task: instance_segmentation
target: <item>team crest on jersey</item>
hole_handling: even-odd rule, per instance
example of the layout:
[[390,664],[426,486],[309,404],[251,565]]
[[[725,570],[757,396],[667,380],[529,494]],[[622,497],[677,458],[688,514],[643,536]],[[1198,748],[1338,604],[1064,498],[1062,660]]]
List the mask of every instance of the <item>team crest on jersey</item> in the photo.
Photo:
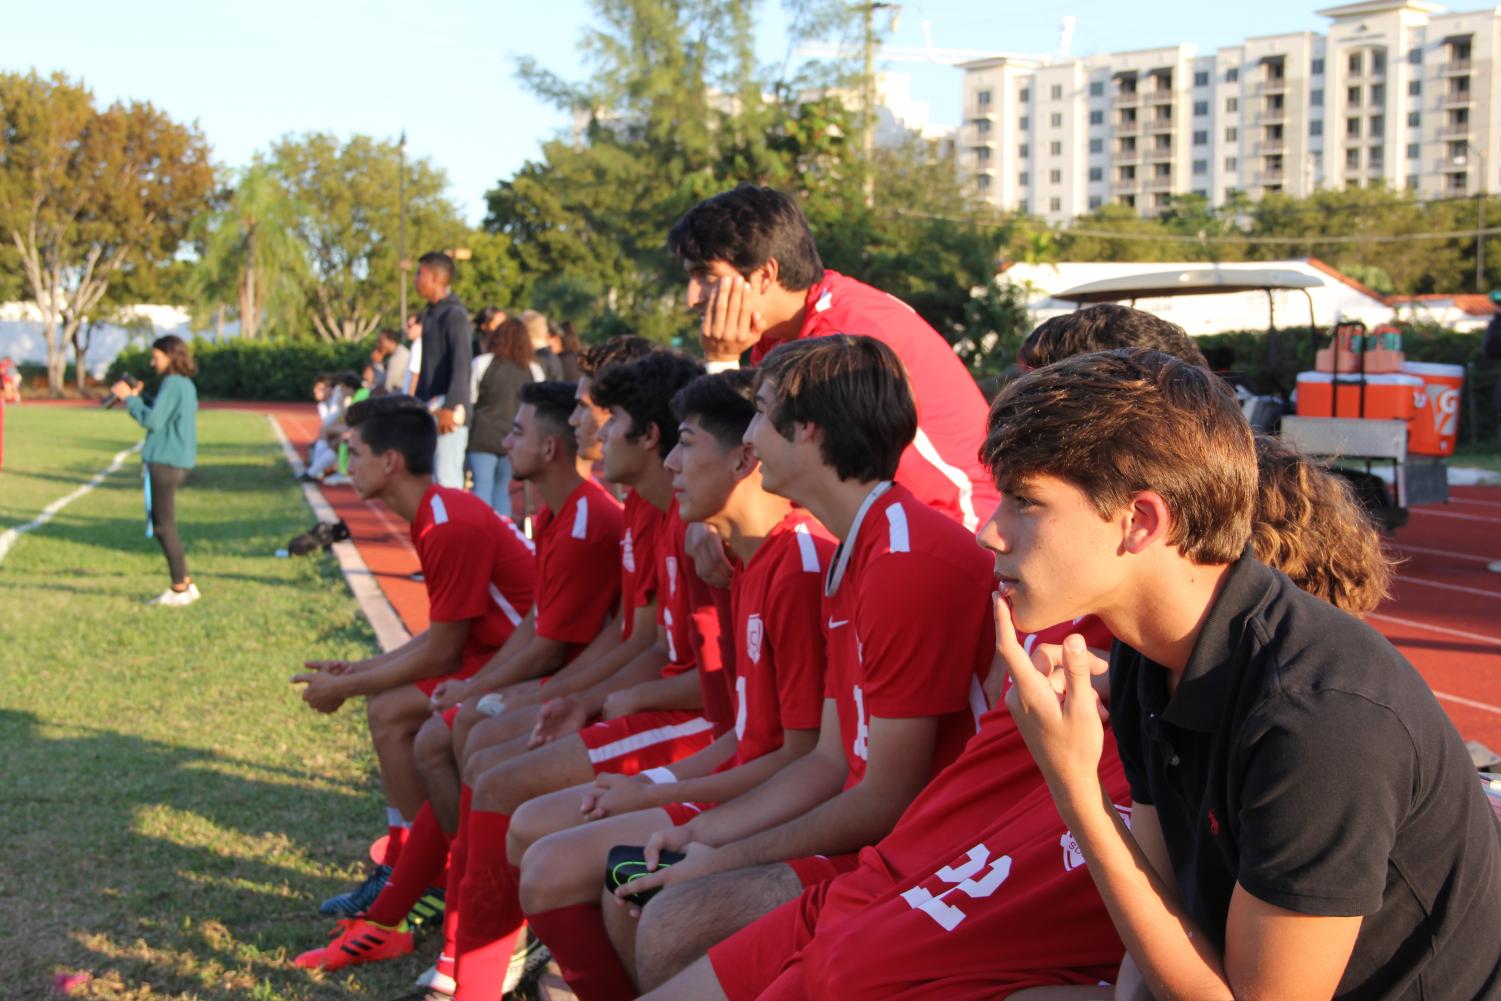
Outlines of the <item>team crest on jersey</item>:
[[747,655],[752,662],[758,664],[761,658],[762,644],[764,630],[762,618],[759,613],[753,613],[748,617],[746,627],[746,645]]
[[[1076,840],[1070,831],[1066,830],[1060,839],[1060,845],[1063,850],[1063,867],[1065,871],[1071,871],[1086,864],[1086,860]],[[1131,821],[1131,805],[1116,804],[1115,808],[1129,829]]]
[[666,567],[668,575],[669,587],[669,595],[675,595],[677,583],[677,573],[678,565],[676,556],[668,556],[666,560]]

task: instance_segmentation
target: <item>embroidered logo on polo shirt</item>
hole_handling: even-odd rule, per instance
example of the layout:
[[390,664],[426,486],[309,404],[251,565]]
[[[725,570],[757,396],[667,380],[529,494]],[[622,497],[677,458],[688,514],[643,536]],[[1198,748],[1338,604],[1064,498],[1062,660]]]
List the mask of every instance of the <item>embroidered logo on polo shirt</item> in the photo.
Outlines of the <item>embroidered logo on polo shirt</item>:
[[1217,837],[1220,833],[1220,824],[1212,807],[1208,812],[1207,817],[1208,824],[1210,829],[1211,835]]
[[747,655],[753,663],[760,664],[763,635],[763,623],[760,613],[753,613],[747,617],[746,632],[746,645]]

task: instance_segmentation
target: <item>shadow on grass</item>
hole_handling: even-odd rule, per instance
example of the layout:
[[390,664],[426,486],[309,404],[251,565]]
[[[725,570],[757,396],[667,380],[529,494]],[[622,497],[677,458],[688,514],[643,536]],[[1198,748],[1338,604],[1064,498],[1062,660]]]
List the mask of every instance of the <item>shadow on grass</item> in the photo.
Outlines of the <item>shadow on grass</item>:
[[57,969],[90,971],[98,981],[85,997],[246,997],[255,989],[264,997],[348,996],[348,991],[289,966],[288,957],[318,941],[329,923],[316,915],[316,900],[347,885],[348,873],[332,873],[326,863],[362,857],[364,841],[338,833],[362,826],[350,819],[370,807],[366,789],[336,789],[311,770],[267,765],[84,725],[45,725],[30,712],[0,709],[0,744],[7,762],[0,789],[10,819],[6,867],[0,885],[0,996],[42,997]]

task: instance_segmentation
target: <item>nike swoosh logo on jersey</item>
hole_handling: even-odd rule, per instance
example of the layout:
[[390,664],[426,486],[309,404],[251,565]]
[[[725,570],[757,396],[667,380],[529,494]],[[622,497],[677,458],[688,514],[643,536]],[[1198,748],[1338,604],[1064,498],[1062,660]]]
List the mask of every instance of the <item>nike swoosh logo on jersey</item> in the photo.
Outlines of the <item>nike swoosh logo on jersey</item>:
[[835,620],[831,617],[828,621],[828,627],[831,629],[835,629],[848,624],[849,620]]

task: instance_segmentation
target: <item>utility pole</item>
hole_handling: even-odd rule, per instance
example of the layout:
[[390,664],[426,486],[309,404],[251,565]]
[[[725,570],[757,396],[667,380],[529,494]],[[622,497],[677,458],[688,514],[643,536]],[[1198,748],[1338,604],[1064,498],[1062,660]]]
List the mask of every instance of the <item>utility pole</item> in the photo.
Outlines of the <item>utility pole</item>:
[[874,205],[874,155],[877,118],[876,110],[875,53],[876,43],[874,17],[877,10],[891,10],[899,12],[899,5],[879,0],[862,0],[863,36],[863,73],[862,82],[863,152],[865,167],[865,202],[868,208]]
[[405,153],[406,149],[406,136],[403,128],[398,145],[399,169],[398,187],[399,207],[398,255],[399,285],[399,319],[398,329],[405,329],[408,306],[407,293],[407,279],[408,265],[406,245]]
[[1487,162],[1484,152],[1471,145],[1479,161],[1480,171],[1477,198],[1476,258],[1475,292],[1483,295],[1486,291],[1484,273],[1484,250],[1485,216],[1487,193]]

